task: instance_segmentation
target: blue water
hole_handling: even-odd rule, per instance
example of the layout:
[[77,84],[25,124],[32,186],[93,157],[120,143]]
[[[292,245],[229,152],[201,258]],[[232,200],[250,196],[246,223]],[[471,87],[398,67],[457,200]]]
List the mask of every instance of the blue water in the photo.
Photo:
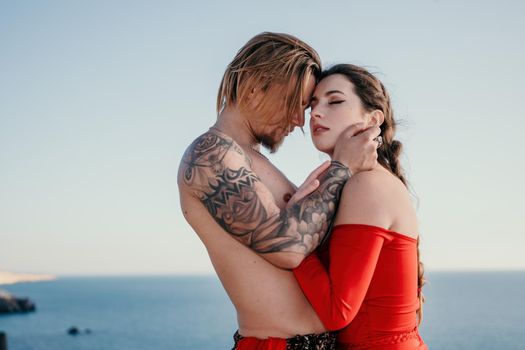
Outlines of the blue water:
[[[109,278],[65,278],[51,282],[29,283],[3,287],[8,291],[20,296],[28,296],[37,302],[37,312],[23,315],[0,316],[0,330],[8,332],[8,350],[57,350],[90,349],[112,350],[153,349],[186,349],[191,350],[230,349],[232,345],[231,336],[236,329],[235,312],[216,277],[113,277]],[[433,273],[428,276],[431,282],[425,289],[427,300],[421,334],[431,350],[480,349],[500,350],[525,349],[525,272],[500,273]],[[66,334],[66,330],[72,325],[92,329],[92,334],[73,337]]]

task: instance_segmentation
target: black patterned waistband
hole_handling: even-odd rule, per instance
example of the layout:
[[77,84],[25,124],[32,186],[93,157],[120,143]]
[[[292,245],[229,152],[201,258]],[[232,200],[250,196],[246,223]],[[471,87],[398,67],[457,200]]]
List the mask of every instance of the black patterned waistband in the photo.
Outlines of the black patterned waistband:
[[[324,333],[316,334],[298,335],[286,339],[287,346],[286,347],[287,350],[334,350],[336,345],[336,332],[326,332]],[[243,338],[237,330],[233,336],[235,343],[233,350],[237,347],[238,342]]]

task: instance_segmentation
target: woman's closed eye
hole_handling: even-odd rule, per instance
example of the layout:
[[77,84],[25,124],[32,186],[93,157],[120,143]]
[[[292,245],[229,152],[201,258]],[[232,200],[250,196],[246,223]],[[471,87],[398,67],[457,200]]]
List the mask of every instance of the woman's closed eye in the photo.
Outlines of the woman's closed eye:
[[346,101],[344,100],[334,100],[336,101],[331,101],[330,100],[329,105],[340,104]]

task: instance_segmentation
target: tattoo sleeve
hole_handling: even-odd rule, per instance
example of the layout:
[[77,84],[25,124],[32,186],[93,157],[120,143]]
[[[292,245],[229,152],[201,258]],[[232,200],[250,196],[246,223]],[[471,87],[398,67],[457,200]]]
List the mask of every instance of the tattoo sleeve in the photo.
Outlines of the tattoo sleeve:
[[208,132],[197,139],[187,150],[182,161],[182,174],[184,183],[194,192],[216,221],[228,232],[241,242],[259,253],[291,252],[306,255],[315,249],[326,237],[331,222],[335,214],[342,190],[350,175],[348,169],[335,161],[319,179],[320,185],[316,191],[286,209],[279,209],[269,191],[251,169],[250,162],[242,149],[231,139],[225,135]]

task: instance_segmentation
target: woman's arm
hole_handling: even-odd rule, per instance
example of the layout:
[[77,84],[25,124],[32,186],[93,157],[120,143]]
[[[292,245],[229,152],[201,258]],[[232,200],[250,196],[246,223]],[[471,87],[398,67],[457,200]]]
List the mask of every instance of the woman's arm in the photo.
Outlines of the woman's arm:
[[330,256],[329,268],[327,271],[315,253],[304,260],[294,273],[304,293],[327,329],[334,330],[343,328],[350,323],[361,306],[373,276],[381,250],[385,241],[391,239],[386,230],[378,226],[384,225],[388,227],[389,215],[381,201],[385,201],[381,178],[370,172],[355,175],[346,185],[342,196],[340,210],[337,215],[337,226],[332,233],[329,252]]

